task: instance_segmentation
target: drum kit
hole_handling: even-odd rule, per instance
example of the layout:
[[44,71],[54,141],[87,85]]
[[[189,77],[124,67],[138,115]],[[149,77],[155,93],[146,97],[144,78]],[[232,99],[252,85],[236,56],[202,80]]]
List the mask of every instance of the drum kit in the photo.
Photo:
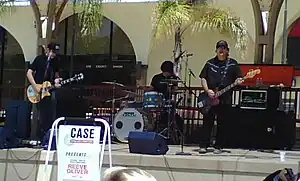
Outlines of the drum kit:
[[175,117],[175,111],[171,110],[175,108],[175,100],[176,96],[179,92],[171,89],[182,80],[166,79],[165,81],[160,83],[166,83],[168,86],[169,92],[171,92],[169,99],[165,99],[163,94],[155,91],[145,92],[143,96],[143,102],[139,103],[135,101],[129,101],[130,98],[134,98],[138,96],[137,93],[126,90],[121,90],[128,95],[118,98],[115,97],[116,93],[116,87],[120,87],[125,89],[125,86],[115,81],[113,82],[101,82],[104,84],[109,84],[113,86],[112,95],[112,99],[105,102],[111,103],[111,109],[115,111],[115,106],[116,102],[120,103],[120,108],[118,112],[114,113],[114,111],[112,112],[111,117],[112,122],[111,124],[112,132],[112,136],[122,143],[128,143],[128,138],[129,132],[134,131],[144,132],[151,131],[158,131],[158,123],[153,120],[159,116],[162,111],[168,111],[168,127],[163,129],[159,134],[163,135],[165,138],[170,139],[171,132],[175,131],[176,127],[174,129]]

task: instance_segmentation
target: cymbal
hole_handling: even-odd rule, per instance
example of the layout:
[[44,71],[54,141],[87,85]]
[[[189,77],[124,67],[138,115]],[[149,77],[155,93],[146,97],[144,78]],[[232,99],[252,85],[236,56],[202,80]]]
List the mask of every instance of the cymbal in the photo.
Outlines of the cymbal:
[[160,81],[162,82],[171,83],[169,82],[174,83],[184,82],[182,80],[176,79],[167,79]]
[[134,92],[126,90],[121,90],[124,92],[129,94],[138,95],[136,92]]
[[183,90],[175,90],[174,93],[185,93],[187,91]]
[[116,101],[114,102],[119,101],[121,101],[130,97],[127,95],[123,97],[115,98],[114,100],[112,99],[104,101],[107,102],[107,103],[110,102]]
[[122,87],[126,87],[124,85],[116,82],[102,82],[100,83],[104,84],[117,85]]

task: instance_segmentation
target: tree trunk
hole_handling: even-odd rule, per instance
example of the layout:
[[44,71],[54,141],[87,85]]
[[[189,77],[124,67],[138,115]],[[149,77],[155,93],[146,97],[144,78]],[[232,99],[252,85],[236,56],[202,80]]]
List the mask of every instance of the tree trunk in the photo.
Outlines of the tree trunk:
[[63,1],[55,15],[55,26],[54,33],[52,35],[52,39],[56,41],[57,41],[59,30],[59,22],[62,14],[67,4],[68,0],[63,0]]
[[283,3],[283,0],[273,0],[271,5],[270,10],[268,24],[267,38],[266,57],[266,63],[269,64],[273,64],[274,54],[274,44],[276,28],[277,23],[279,14]]
[[57,0],[49,0],[48,7],[47,20],[46,37],[46,44],[47,44],[53,40],[53,32],[52,27],[53,29],[53,24],[55,23],[55,19]]
[[263,60],[263,47],[266,42],[263,42],[261,39],[264,35],[265,34],[263,25],[263,21],[260,6],[258,0],[251,0],[252,7],[254,15],[255,21],[255,37],[256,35],[255,41],[254,58],[254,62],[255,64],[259,64],[263,63],[262,58]]
[[37,48],[37,53],[39,53],[41,42],[42,36],[42,26],[41,15],[37,2],[35,0],[31,0],[33,1],[30,1],[32,9],[34,13],[36,21],[35,19],[35,26],[37,33],[38,37],[37,41],[36,39],[38,45]]
[[181,77],[181,67],[182,51],[182,35],[181,28],[179,25],[175,32],[175,44],[173,52],[174,62],[175,66],[174,67],[174,72],[176,76]]

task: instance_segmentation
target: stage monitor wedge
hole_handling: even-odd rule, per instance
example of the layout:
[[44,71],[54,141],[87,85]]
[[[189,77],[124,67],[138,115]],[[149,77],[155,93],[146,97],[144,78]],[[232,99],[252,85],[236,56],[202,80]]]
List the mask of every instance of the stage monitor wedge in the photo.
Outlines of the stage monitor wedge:
[[166,140],[160,135],[154,132],[139,132],[133,131],[129,133],[128,137],[129,145],[129,149],[130,153],[146,154],[151,155],[165,155],[169,149],[167,145]]

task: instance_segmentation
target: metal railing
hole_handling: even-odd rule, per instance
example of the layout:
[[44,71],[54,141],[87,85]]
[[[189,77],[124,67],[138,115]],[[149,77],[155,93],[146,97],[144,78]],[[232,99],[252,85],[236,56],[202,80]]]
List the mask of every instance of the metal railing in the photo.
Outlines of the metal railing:
[[[79,101],[85,106],[82,111],[86,113],[91,116],[101,116],[110,117],[113,111],[111,109],[111,103],[105,101],[112,98],[112,86],[67,86],[58,91],[58,99],[68,104],[68,102],[76,98]],[[178,114],[184,119],[185,125],[187,143],[195,143],[195,141],[198,136],[197,132],[200,128],[202,124],[202,115],[197,108],[197,96],[203,91],[201,87],[192,87],[190,89],[193,93],[190,106],[186,106],[186,95],[188,94],[183,93],[178,95],[176,98],[183,97],[182,101],[179,104],[177,111]],[[300,88],[282,88],[280,93],[281,107],[284,111],[288,112],[292,112],[294,114],[294,118],[300,121],[299,101],[300,101]],[[1,97],[1,106],[2,110],[4,110],[8,101],[11,100],[20,100],[24,99],[24,94],[25,90],[24,87],[0,87]],[[145,87],[141,87],[137,88],[133,87],[129,87],[126,89],[136,92],[137,96],[131,98],[137,102],[142,103],[143,99],[143,95]],[[233,91],[232,102],[235,106],[239,104],[239,99],[241,88],[238,88]],[[122,92],[121,88],[116,88],[115,96],[117,98],[126,96],[126,93]],[[75,106],[70,103],[69,106],[71,110],[78,110]],[[4,121],[5,112],[0,112],[0,116]],[[121,103],[117,103],[115,108],[119,109]],[[97,115],[93,111],[97,110]]]

